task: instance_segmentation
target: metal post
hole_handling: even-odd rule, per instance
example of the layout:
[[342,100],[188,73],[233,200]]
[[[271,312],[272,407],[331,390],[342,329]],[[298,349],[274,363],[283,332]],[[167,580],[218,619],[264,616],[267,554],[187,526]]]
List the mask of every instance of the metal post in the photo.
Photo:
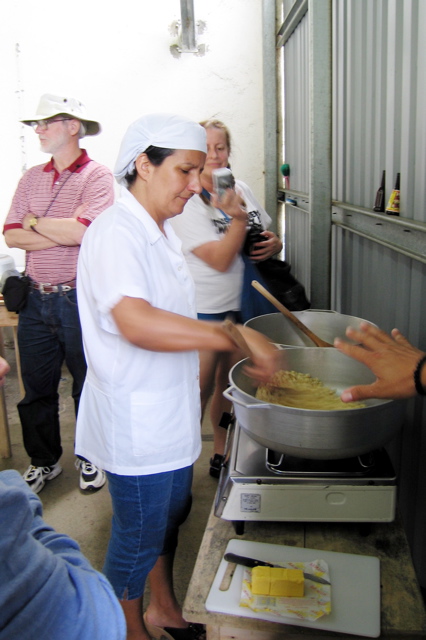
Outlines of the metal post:
[[311,300],[313,308],[330,309],[331,238],[331,185],[332,95],[332,0],[309,0],[308,12],[310,41],[309,54],[310,90],[310,177],[309,181],[310,213],[311,293]]
[[277,179],[278,173],[277,166],[278,162],[277,145],[277,98],[276,59],[277,55],[275,43],[276,25],[276,13],[275,0],[263,0],[263,81],[264,109],[264,157],[265,179],[265,207],[273,221],[271,229],[277,231]]
[[182,36],[182,52],[192,52],[196,51],[195,27],[194,14],[194,9],[193,0],[180,0],[181,10]]

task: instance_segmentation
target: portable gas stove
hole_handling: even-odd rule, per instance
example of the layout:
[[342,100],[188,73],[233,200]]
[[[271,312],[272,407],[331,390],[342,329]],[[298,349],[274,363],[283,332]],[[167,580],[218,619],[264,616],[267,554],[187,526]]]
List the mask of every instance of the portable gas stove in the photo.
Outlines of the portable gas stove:
[[215,501],[215,515],[233,522],[237,533],[243,533],[244,521],[272,521],[365,522],[392,522],[395,516],[396,500],[396,477],[388,455],[384,448],[359,457],[341,460],[309,460],[278,453],[264,447],[255,441],[236,422],[229,426],[226,452]]

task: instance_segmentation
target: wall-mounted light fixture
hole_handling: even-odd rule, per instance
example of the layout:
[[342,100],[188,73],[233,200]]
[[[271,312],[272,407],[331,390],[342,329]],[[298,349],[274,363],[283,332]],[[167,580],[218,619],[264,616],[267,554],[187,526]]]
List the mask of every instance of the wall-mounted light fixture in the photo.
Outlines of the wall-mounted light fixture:
[[181,19],[174,22],[171,26],[171,31],[173,35],[177,37],[177,41],[169,48],[173,56],[178,57],[183,53],[193,53],[197,55],[203,55],[206,51],[206,46],[197,42],[196,33],[201,34],[205,28],[205,23],[200,21],[196,22],[194,14],[194,4],[193,0],[180,0],[181,15]]

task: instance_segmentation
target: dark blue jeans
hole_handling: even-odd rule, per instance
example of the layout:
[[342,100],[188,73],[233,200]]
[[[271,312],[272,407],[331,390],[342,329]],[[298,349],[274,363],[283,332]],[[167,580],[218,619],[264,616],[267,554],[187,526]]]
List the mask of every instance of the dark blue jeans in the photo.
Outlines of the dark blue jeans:
[[25,395],[18,405],[18,409],[22,426],[24,445],[33,465],[38,466],[54,465],[62,454],[59,417],[59,396],[58,389],[64,361],[73,379],[72,392],[76,415],[87,368],[83,350],[82,337],[77,304],[76,289],[66,292],[43,294],[34,289],[30,289],[27,305],[19,314],[18,340]]

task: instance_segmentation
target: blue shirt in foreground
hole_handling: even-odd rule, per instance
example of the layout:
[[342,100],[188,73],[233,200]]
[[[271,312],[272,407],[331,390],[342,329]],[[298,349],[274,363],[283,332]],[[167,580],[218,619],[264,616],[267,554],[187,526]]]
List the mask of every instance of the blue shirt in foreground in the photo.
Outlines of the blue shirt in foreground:
[[124,616],[120,605],[107,579],[93,568],[81,552],[77,543],[66,535],[58,533],[43,521],[41,500],[30,489],[17,471],[8,470],[0,472],[0,640],[10,640],[14,638],[57,640],[125,640],[126,632]]

